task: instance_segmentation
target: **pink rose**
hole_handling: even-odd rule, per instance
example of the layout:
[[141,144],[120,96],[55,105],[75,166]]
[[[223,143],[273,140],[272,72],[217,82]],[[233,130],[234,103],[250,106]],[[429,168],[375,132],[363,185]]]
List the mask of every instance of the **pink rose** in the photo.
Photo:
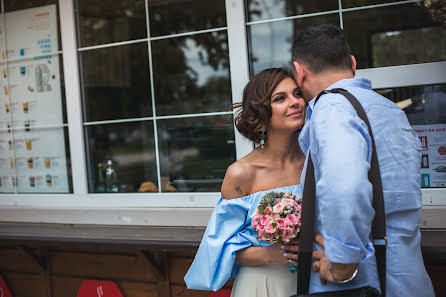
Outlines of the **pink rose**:
[[264,226],[268,224],[270,221],[271,220],[269,216],[263,216],[260,220],[260,224],[264,225]]
[[274,227],[272,223],[268,223],[265,227],[265,229],[264,229],[267,233],[272,234],[276,232],[277,231],[277,227]]
[[294,204],[294,205],[297,211],[297,212],[301,212],[301,205],[300,205],[297,203]]
[[286,198],[282,199],[281,201],[285,206],[290,205],[290,206],[294,204],[294,200]]
[[286,228],[287,223],[286,219],[282,219],[282,218],[277,221],[277,222],[280,229],[283,230]]
[[267,206],[265,209],[265,214],[269,214],[272,210],[270,206]]
[[296,216],[292,214],[288,214],[286,218],[288,222],[288,225],[294,226],[297,225],[298,221]]
[[269,234],[267,233],[263,230],[262,230],[258,232],[258,234],[257,238],[264,241],[269,241]]
[[260,224],[259,223],[256,227],[256,229],[257,231],[262,230],[264,230],[264,225]]
[[273,211],[274,213],[278,213],[279,214],[283,212],[284,205],[283,204],[279,202],[279,203],[273,206]]
[[275,213],[271,215],[271,219],[275,221],[279,220],[280,218],[280,214],[276,213]]

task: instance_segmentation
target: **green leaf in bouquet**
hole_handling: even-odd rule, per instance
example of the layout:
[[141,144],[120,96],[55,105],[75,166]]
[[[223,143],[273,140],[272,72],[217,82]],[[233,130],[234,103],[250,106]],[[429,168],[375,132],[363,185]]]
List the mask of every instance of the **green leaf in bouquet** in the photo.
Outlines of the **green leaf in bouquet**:
[[265,208],[265,205],[261,204],[260,204],[258,208],[260,214],[264,214],[266,206]]

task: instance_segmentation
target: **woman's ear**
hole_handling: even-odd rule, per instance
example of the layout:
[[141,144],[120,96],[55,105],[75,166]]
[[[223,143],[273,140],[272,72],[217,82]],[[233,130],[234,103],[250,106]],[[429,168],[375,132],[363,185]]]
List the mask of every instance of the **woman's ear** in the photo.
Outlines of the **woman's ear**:
[[352,55],[351,54],[352,66],[352,70],[353,76],[355,76],[357,64],[357,62],[354,56]]

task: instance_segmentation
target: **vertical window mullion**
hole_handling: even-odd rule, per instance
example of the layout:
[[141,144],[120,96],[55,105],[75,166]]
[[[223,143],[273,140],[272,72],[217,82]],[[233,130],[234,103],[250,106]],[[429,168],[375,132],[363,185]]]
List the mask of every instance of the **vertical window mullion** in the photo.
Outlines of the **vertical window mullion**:
[[71,160],[73,191],[75,195],[84,195],[88,193],[86,160],[81,97],[80,89],[78,57],[76,39],[76,29],[75,25],[73,0],[59,0],[60,25],[63,54],[62,54],[66,96],[67,114],[69,141]]
[[151,41],[150,39],[151,35],[150,30],[150,24],[149,11],[148,0],[145,1],[146,14],[146,18],[148,45],[149,70],[150,81],[151,93],[151,99],[153,118],[154,140],[156,165],[158,185],[158,192],[162,191],[161,175],[160,170],[159,145],[158,142],[157,123],[156,114],[155,95],[153,66],[152,57]]
[[[241,101],[244,87],[249,80],[248,51],[246,33],[246,27],[244,1],[242,0],[225,0],[228,34],[228,42],[229,54],[232,97],[232,102],[237,102]],[[234,127],[237,159],[241,158],[253,150],[253,144],[245,138]]]

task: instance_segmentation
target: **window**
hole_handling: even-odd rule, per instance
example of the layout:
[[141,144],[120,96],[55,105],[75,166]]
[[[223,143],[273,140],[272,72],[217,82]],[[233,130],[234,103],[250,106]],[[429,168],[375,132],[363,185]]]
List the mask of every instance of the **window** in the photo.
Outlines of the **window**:
[[[227,110],[232,102],[225,6],[224,1],[137,1],[126,1],[112,2],[79,0],[77,20],[79,29],[78,38],[84,111],[84,123],[87,147],[89,192],[218,192],[227,167],[235,161],[235,145],[232,113]],[[115,181],[107,177],[107,171],[99,173],[106,166],[113,167],[117,177]]]

